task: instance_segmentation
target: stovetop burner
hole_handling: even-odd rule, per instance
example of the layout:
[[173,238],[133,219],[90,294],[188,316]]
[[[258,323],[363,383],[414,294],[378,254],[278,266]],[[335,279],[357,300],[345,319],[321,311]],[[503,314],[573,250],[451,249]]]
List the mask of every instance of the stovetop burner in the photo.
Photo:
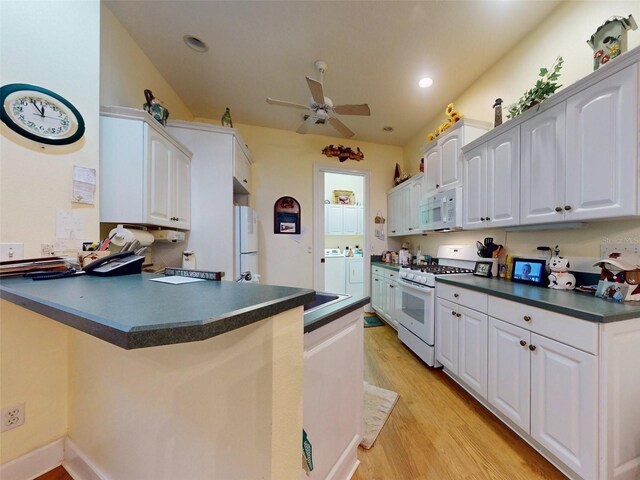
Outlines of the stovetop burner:
[[450,266],[434,264],[429,264],[431,265],[413,266],[411,268],[412,270],[430,273],[435,275],[444,274],[470,273],[474,273],[472,269]]

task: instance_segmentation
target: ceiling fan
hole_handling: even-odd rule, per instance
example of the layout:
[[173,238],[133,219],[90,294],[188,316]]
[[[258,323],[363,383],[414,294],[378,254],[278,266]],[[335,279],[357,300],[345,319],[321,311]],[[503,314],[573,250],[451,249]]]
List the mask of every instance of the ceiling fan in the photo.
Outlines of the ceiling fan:
[[356,134],[348,128],[343,122],[336,117],[336,114],[343,115],[357,115],[370,116],[370,109],[367,104],[347,105],[334,105],[331,99],[324,96],[323,87],[323,75],[326,71],[328,67],[326,62],[319,60],[314,65],[320,76],[320,82],[307,76],[306,78],[312,97],[308,105],[301,104],[267,98],[266,102],[273,105],[292,107],[311,111],[311,113],[304,116],[304,122],[295,132],[302,134],[306,133],[309,126],[313,124],[324,124],[328,122],[331,125],[342,135],[347,138],[353,137]]

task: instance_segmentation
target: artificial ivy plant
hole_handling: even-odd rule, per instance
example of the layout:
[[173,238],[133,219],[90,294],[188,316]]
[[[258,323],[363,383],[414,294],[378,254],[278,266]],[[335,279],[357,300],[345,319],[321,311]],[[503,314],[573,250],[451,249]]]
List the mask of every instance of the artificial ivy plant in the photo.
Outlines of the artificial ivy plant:
[[546,68],[540,68],[539,78],[534,87],[524,93],[522,97],[515,103],[509,106],[508,111],[508,118],[513,118],[534,106],[540,103],[558,90],[562,86],[556,82],[559,78],[563,60],[562,56],[558,56],[550,70]]

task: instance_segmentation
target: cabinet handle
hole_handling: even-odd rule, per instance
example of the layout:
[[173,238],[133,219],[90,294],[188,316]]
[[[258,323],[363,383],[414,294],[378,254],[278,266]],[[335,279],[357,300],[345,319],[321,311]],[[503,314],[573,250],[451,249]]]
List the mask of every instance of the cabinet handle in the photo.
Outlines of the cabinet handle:
[[373,279],[377,282],[380,280],[376,278],[377,279]]
[[486,217],[486,221],[490,221],[492,219],[490,217]]
[[523,340],[519,340],[521,341],[519,342],[521,346],[526,346],[527,342]]
[[436,188],[439,188],[441,186],[438,184],[436,184]]
[[531,317],[527,315],[526,315],[523,317],[524,321],[529,322],[531,321]]
[[572,207],[569,205],[565,205],[564,208],[564,210],[568,211],[571,210]]
[[413,228],[409,227],[408,229],[409,231],[413,230]]
[[454,297],[457,298],[459,297],[459,294],[458,293],[454,293]]
[[486,220],[485,217],[481,217],[480,219],[481,221],[485,221]]
[[389,285],[390,288],[395,288],[394,285]]
[[529,347],[528,347],[530,351],[534,351],[536,350],[536,346],[534,345],[529,345]]
[[396,230],[392,230],[392,233],[396,233]]
[[555,211],[558,212],[562,212],[563,208],[562,210],[562,207],[559,207],[559,206],[555,208]]
[[243,179],[244,184],[245,183],[248,183],[247,179]]
[[459,317],[457,318],[461,317],[461,314],[460,313],[456,313],[456,317]]

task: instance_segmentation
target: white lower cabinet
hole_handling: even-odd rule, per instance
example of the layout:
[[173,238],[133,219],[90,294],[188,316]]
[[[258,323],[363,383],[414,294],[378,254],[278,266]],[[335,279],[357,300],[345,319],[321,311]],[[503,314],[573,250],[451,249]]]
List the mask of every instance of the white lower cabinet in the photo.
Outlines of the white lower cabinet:
[[396,311],[396,307],[398,299],[397,294],[397,277],[398,271],[381,267],[373,266],[371,278],[371,305],[375,312],[381,316],[384,320],[397,330],[398,326]]
[[[486,313],[465,307],[440,297],[436,301],[436,358],[449,372],[457,377],[469,388],[485,399],[487,395],[487,317]],[[486,294],[484,304],[486,310]]]
[[312,444],[312,454],[314,469],[309,476],[301,473],[301,479],[349,479],[358,465],[357,453],[362,434],[363,396],[363,313],[360,309],[349,313],[316,330],[304,334],[304,411],[303,426]]

